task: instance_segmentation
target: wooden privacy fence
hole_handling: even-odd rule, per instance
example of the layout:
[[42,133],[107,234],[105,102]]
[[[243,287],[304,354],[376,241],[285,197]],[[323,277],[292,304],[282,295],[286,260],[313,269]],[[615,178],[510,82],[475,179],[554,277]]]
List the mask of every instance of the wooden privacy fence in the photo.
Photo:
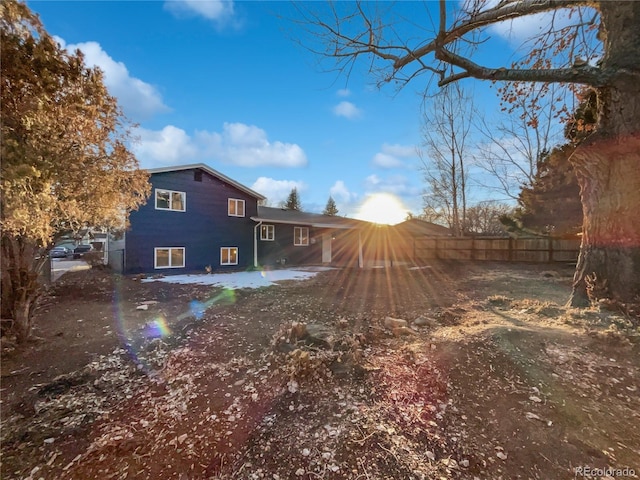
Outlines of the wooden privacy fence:
[[580,238],[553,238],[549,237],[531,238],[475,237],[419,237],[414,239],[413,246],[413,256],[415,261],[421,261],[434,259],[453,260],[475,260],[498,261],[531,262],[541,263],[554,262],[576,262],[578,257],[581,242]]

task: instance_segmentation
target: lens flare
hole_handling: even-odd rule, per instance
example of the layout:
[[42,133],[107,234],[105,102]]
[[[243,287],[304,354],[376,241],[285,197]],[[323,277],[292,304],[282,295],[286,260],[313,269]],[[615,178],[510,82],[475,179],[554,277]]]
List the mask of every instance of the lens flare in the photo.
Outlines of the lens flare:
[[172,332],[167,323],[166,319],[162,314],[160,316],[147,323],[143,328],[142,332],[144,337],[148,339],[166,337],[170,336]]
[[203,300],[193,299],[184,303],[184,309],[181,313],[174,315],[149,311],[149,317],[145,319],[140,317],[139,309],[135,314],[130,313],[130,302],[125,301],[122,294],[122,286],[119,282],[115,285],[113,309],[114,320],[120,340],[132,361],[136,364],[139,369],[144,371],[149,375],[158,376],[158,365],[154,366],[152,361],[147,358],[153,349],[149,350],[150,342],[157,339],[168,339],[181,329],[181,322],[190,319],[202,320],[205,316],[207,310],[215,305],[230,305],[236,303],[236,295],[234,290],[227,288],[220,291],[217,287],[212,292],[210,298]]

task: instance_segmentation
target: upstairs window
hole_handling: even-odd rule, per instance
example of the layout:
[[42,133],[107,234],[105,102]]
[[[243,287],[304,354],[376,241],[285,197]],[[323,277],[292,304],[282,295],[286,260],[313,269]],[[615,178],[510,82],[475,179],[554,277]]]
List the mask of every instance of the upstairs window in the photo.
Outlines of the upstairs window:
[[245,201],[240,199],[236,199],[228,198],[228,216],[243,217],[245,216]]
[[294,246],[309,246],[309,231],[308,227],[294,227]]
[[274,241],[275,237],[275,230],[274,225],[262,225],[260,231],[260,239],[264,241]]
[[159,210],[186,211],[186,193],[184,192],[175,191],[160,189],[155,189],[155,208]]

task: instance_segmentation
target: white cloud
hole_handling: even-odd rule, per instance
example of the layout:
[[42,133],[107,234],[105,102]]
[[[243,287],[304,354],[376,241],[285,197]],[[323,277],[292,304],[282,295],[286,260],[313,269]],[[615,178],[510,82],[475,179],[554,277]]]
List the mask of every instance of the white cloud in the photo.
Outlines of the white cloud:
[[337,96],[342,97],[347,97],[351,95],[351,91],[349,89],[345,88],[346,89],[341,89],[336,92]]
[[343,101],[333,107],[333,112],[335,115],[344,117],[348,119],[355,119],[361,116],[362,112],[352,103],[347,101]]
[[491,25],[490,31],[509,41],[513,46],[517,47],[529,40],[548,30],[553,21],[554,29],[565,27],[575,23],[575,19],[569,19],[569,10],[564,10],[552,11],[529,15],[497,23]]
[[296,144],[286,143],[278,141],[270,142],[265,131],[258,127],[241,123],[224,123],[222,132],[197,131],[193,136],[189,136],[184,130],[170,125],[157,132],[140,128],[137,133],[141,140],[133,149],[141,162],[147,167],[158,163],[166,164],[173,162],[184,163],[183,161],[196,158],[200,161],[213,160],[232,165],[247,167],[269,166],[276,167],[299,167],[307,165],[307,158],[302,148]]
[[377,175],[373,174],[365,178],[364,185],[367,193],[380,193],[378,192],[391,193],[403,197],[418,197],[421,193],[421,188],[412,184],[410,179],[403,175],[393,175],[385,178],[381,178]]
[[92,41],[69,45],[60,37],[54,38],[62,47],[71,52],[79,50],[85,55],[85,65],[92,67],[97,66],[104,72],[104,82],[111,95],[115,96],[126,114],[134,120],[146,119],[155,114],[165,112],[170,110],[163,102],[160,94],[155,87],[135,77],[132,77],[124,63],[116,61],[104,51],[99,43]]
[[227,26],[234,19],[235,11],[235,5],[233,1],[227,0],[169,0],[164,2],[164,8],[169,11],[177,17],[188,16],[201,16],[208,20],[215,22],[218,27]]
[[382,168],[402,168],[406,167],[405,163],[401,159],[414,157],[417,155],[415,147],[396,144],[390,144],[384,143],[381,148],[381,152],[375,154],[372,160],[374,166]]
[[277,206],[286,199],[293,188],[297,188],[298,192],[304,191],[307,187],[307,186],[304,182],[291,180],[277,180],[266,177],[259,177],[250,188],[255,191],[265,196],[269,205],[273,206]]
[[334,184],[329,190],[330,194],[335,201],[340,204],[345,204],[349,203],[353,201],[357,198],[356,194],[349,191],[345,184],[343,180],[337,180]]
[[137,129],[138,142],[133,146],[133,150],[137,157],[145,167],[149,168],[153,167],[180,164],[198,157],[198,149],[184,130],[171,125],[168,125],[160,131],[149,130],[142,128]]
[[372,162],[376,166],[382,168],[400,168],[404,166],[401,160],[391,155],[379,152],[374,155]]
[[285,143],[278,141],[270,142],[265,131],[258,127],[241,123],[224,123],[222,133],[196,132],[196,141],[204,147],[206,154],[224,163],[246,167],[266,166],[285,167],[301,167],[307,164],[306,154],[298,144]]

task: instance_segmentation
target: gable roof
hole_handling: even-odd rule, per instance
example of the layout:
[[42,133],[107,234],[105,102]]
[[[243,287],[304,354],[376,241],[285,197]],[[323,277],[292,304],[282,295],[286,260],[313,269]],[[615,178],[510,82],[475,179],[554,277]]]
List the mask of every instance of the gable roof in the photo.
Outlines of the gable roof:
[[267,198],[238,182],[210,167],[202,163],[192,164],[150,169],[146,170],[151,174],[170,172],[194,169],[200,169],[245,193],[259,200],[264,200]]
[[257,221],[296,225],[317,227],[322,228],[351,229],[361,227],[370,224],[368,222],[342,217],[325,215],[305,212],[281,208],[258,206],[258,215],[250,219]]
[[416,218],[412,218],[393,226],[396,231],[412,236],[450,236],[452,233],[449,228]]

